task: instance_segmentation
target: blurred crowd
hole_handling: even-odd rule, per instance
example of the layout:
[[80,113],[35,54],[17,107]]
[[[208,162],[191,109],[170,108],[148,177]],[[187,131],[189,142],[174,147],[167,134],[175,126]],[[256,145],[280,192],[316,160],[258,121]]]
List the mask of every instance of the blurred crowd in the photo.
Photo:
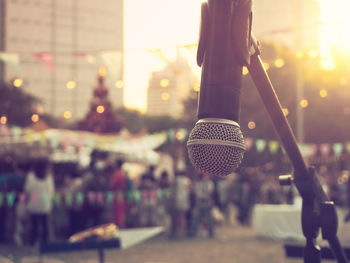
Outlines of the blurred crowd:
[[[244,225],[250,225],[254,204],[293,204],[298,196],[297,191],[292,187],[280,187],[277,174],[269,173],[261,168],[242,168],[238,172],[227,177],[212,177],[199,173],[189,173],[185,171],[176,171],[172,173],[157,170],[157,166],[150,165],[136,178],[131,178],[124,168],[125,161],[121,159],[105,161],[92,158],[89,166],[83,169],[73,162],[58,166],[46,159],[39,159],[24,163],[17,163],[9,156],[1,158],[0,171],[0,243],[14,243],[18,245],[33,245],[51,241],[66,240],[73,234],[91,227],[113,222],[121,229],[137,227],[163,226],[170,238],[185,237],[194,237],[204,234],[211,238],[215,236],[215,227],[219,224],[231,224],[235,222]],[[320,167],[319,171],[322,180],[322,184],[332,200],[339,206],[348,205],[349,171],[342,171],[335,175],[330,174],[325,167]]]

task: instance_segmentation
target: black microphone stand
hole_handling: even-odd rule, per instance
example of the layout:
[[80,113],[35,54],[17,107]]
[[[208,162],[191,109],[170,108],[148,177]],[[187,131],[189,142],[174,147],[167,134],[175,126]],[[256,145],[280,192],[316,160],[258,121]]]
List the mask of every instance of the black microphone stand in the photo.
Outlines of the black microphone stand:
[[252,36],[252,54],[250,60],[250,64],[247,66],[251,77],[256,87],[269,114],[286,152],[294,168],[294,176],[289,178],[289,181],[294,183],[302,198],[302,216],[301,220],[303,233],[306,239],[306,244],[304,248],[304,263],[317,263],[321,262],[321,251],[316,240],[321,229],[322,238],[327,241],[336,259],[340,263],[347,263],[348,261],[337,236],[338,220],[334,203],[329,198],[322,188],[317,176],[315,169],[312,167],[307,167],[303,159],[297,144],[296,140],[289,123],[283,112],[281,105],[260,57],[259,43]]

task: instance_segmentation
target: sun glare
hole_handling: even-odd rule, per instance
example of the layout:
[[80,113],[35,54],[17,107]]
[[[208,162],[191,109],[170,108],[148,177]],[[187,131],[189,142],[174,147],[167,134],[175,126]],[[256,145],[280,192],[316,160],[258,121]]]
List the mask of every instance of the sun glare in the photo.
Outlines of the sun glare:
[[325,65],[331,66],[333,62],[331,56],[331,49],[339,49],[343,51],[349,51],[350,47],[350,35],[348,33],[350,26],[350,17],[349,13],[350,7],[350,0],[320,0],[320,18],[321,22],[320,35],[320,48],[321,56],[322,60]]
[[[198,42],[198,38],[201,4],[203,0],[150,0],[146,1],[134,0],[127,0],[125,3],[125,46],[127,59],[125,63],[125,95],[125,103],[128,108],[137,108],[143,111],[146,110],[146,93],[149,81],[149,77],[152,72],[162,70],[167,62],[175,60],[179,48],[186,44]],[[195,64],[195,55],[192,55],[191,60]],[[184,48],[181,48],[181,55],[186,52]]]

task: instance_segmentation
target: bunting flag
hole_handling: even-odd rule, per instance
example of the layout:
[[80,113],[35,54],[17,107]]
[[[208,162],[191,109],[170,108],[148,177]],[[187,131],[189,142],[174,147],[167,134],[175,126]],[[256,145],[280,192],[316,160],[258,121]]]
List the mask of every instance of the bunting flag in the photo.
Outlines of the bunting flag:
[[325,143],[320,145],[320,149],[321,155],[326,156],[328,156],[330,154],[331,148],[330,144],[327,144]]
[[104,196],[104,192],[97,192],[95,193],[96,199],[96,203],[101,204],[103,204],[105,199]]
[[161,49],[149,49],[146,51],[154,55],[163,62],[165,63],[169,63],[170,61],[163,53]]
[[26,199],[26,194],[25,193],[21,193],[20,192],[19,196],[18,200],[19,198],[19,203],[24,204],[26,203],[27,197]]
[[93,192],[91,191],[87,193],[88,202],[91,203],[96,203],[96,192]]
[[350,143],[349,141],[346,145],[346,148],[349,153],[350,153]]
[[61,194],[59,193],[55,193],[54,198],[53,200],[55,204],[59,204],[61,201]]
[[[126,51],[120,50],[106,50],[104,51],[87,51],[81,52],[79,51],[74,53],[70,52],[59,52],[55,53],[55,56],[65,57],[74,56],[79,58],[83,58],[87,63],[91,64],[95,64],[101,60],[103,64],[107,67],[109,71],[115,78],[115,80],[121,79],[123,58]],[[28,52],[22,52],[18,53],[14,52],[0,52],[0,60],[4,61],[4,62],[17,68],[20,66],[20,57],[24,55],[25,56],[32,55],[49,68],[50,72],[55,73],[55,66],[53,56],[51,52],[40,52],[36,53]],[[135,52],[146,54],[151,54],[157,58],[161,63],[169,63],[170,60],[163,51],[165,49],[146,49],[144,50],[135,50]],[[195,51],[198,44],[196,43],[191,43],[182,45],[176,47],[180,48],[183,56],[184,51],[189,51],[192,53],[191,58],[193,57]],[[267,60],[266,64],[268,63],[269,67],[282,68],[276,64],[276,60]],[[194,66],[194,71],[199,70],[200,69]]]
[[[29,197],[32,202],[37,202],[44,201],[44,203],[52,202],[58,206],[63,205],[67,207],[71,207],[75,204],[82,204],[84,201],[84,197],[87,193],[87,201],[92,204],[98,204],[102,205],[114,203],[119,203],[124,201],[137,203],[143,200],[149,200],[149,199],[162,201],[164,199],[169,197],[171,193],[170,190],[164,189],[161,189],[153,191],[144,191],[134,190],[128,191],[124,194],[123,192],[103,191],[90,191],[86,193],[80,192],[74,194],[70,192],[68,193],[63,193],[57,192],[52,199],[50,194],[46,194],[42,195],[34,194],[29,195],[25,193],[20,193],[10,192],[0,193],[0,207],[4,205],[9,207],[13,207],[17,198],[20,204],[25,204]],[[127,195],[127,199],[123,198]]]
[[107,204],[109,204],[113,203],[114,195],[113,191],[108,191],[106,194],[106,200]]
[[272,154],[276,154],[278,152],[279,148],[279,143],[276,141],[270,141],[268,144],[269,149]]
[[335,155],[335,156],[339,156],[343,151],[343,144],[339,143],[335,143],[332,148]]
[[128,191],[127,194],[127,201],[129,202],[133,202],[134,200],[133,196],[134,198],[134,194],[133,191]]
[[72,193],[68,193],[65,195],[65,199],[64,199],[67,206],[71,207],[73,203],[73,195]]
[[258,139],[255,141],[255,145],[258,152],[260,153],[264,151],[267,143],[265,140],[261,139]]
[[11,136],[11,131],[8,125],[6,124],[1,124],[0,127],[0,135],[8,137],[9,136]]
[[317,145],[309,144],[298,144],[298,146],[301,152],[302,156],[306,157],[306,158],[316,155],[318,149]]
[[19,141],[20,140],[21,132],[22,134],[21,129],[22,128],[15,126],[11,128],[11,133],[13,136],[15,142]]
[[249,138],[246,138],[244,139],[246,148],[247,151],[251,149],[253,146],[254,142],[253,138],[247,137]]
[[[124,134],[115,136],[105,135],[98,135],[88,132],[66,130],[50,129],[43,131],[36,131],[32,129],[22,129],[18,127],[9,127],[6,125],[0,125],[0,147],[4,145],[3,149],[12,144],[17,144],[21,143],[22,150],[29,150],[35,147],[48,150],[60,149],[62,153],[68,153],[68,149],[74,148],[78,151],[83,147],[116,153],[124,155],[128,160],[135,160],[144,161],[148,163],[156,163],[159,159],[159,154],[154,150],[166,143],[173,143],[176,141],[185,143],[188,133],[185,129],[171,129],[162,132],[140,136],[134,136],[130,134]],[[307,143],[298,144],[299,150],[304,158],[313,158],[320,154],[323,159],[331,157],[342,158],[350,155],[350,141],[348,142],[322,143],[323,144]],[[267,140],[259,138],[245,137],[245,141],[246,151],[254,150],[258,154],[262,153],[266,151],[273,155],[281,152],[285,154],[284,149],[279,141],[275,140]]]
[[17,195],[13,192],[9,192],[9,194],[8,192],[6,197],[7,201],[7,205],[10,207],[12,207],[14,203],[16,196]]
[[40,53],[35,53],[33,54],[34,58],[38,60],[41,63],[47,67],[51,73],[55,74],[56,70],[54,62],[54,57],[52,53],[47,52],[44,52]]
[[77,204],[81,204],[84,203],[84,193],[82,192],[78,192],[76,195],[76,200]]
[[94,56],[87,53],[78,52],[78,53],[73,54],[77,57],[85,59],[85,61],[89,63],[90,64],[95,64],[96,62],[96,58]]

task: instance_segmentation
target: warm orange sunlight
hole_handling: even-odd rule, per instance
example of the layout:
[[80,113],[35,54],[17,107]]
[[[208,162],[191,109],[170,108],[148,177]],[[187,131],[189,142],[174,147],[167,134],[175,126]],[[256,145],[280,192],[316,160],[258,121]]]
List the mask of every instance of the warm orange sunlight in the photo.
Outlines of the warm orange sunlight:
[[[191,53],[183,47],[188,44],[197,43],[198,39],[200,16],[200,6],[203,0],[151,0],[147,1],[129,0],[125,2],[125,77],[125,103],[127,107],[139,109],[144,112],[146,108],[146,94],[150,76],[152,72],[162,69],[168,60],[174,60],[179,46],[181,55],[186,57],[189,63],[193,63],[193,67],[196,71],[195,60],[195,56],[196,48],[194,47]],[[350,0],[314,0],[319,2],[320,6],[320,22],[319,26],[320,38],[320,47],[321,65],[323,68],[331,70],[335,68],[335,64],[332,54],[332,50],[336,49],[339,51],[349,50],[350,46],[350,34],[348,33],[350,26]]]
[[[127,88],[125,91],[125,106],[132,108],[136,108],[144,111],[146,107],[146,95],[149,78],[152,72],[162,69],[165,65],[165,60],[175,60],[177,47],[192,43],[196,43],[198,40],[200,16],[200,6],[203,0],[150,0],[146,1],[134,0],[125,1],[125,23],[124,27],[125,33],[125,54],[126,58],[125,73],[125,85]],[[193,53],[193,60],[195,63],[195,57]]]
[[350,16],[349,12],[350,8],[350,0],[320,0],[320,18],[321,22],[320,35],[320,48],[322,61],[321,61],[323,68],[333,69],[335,65],[331,55],[331,49],[335,48],[344,51],[349,50],[350,46],[350,36],[349,32],[350,24]]

